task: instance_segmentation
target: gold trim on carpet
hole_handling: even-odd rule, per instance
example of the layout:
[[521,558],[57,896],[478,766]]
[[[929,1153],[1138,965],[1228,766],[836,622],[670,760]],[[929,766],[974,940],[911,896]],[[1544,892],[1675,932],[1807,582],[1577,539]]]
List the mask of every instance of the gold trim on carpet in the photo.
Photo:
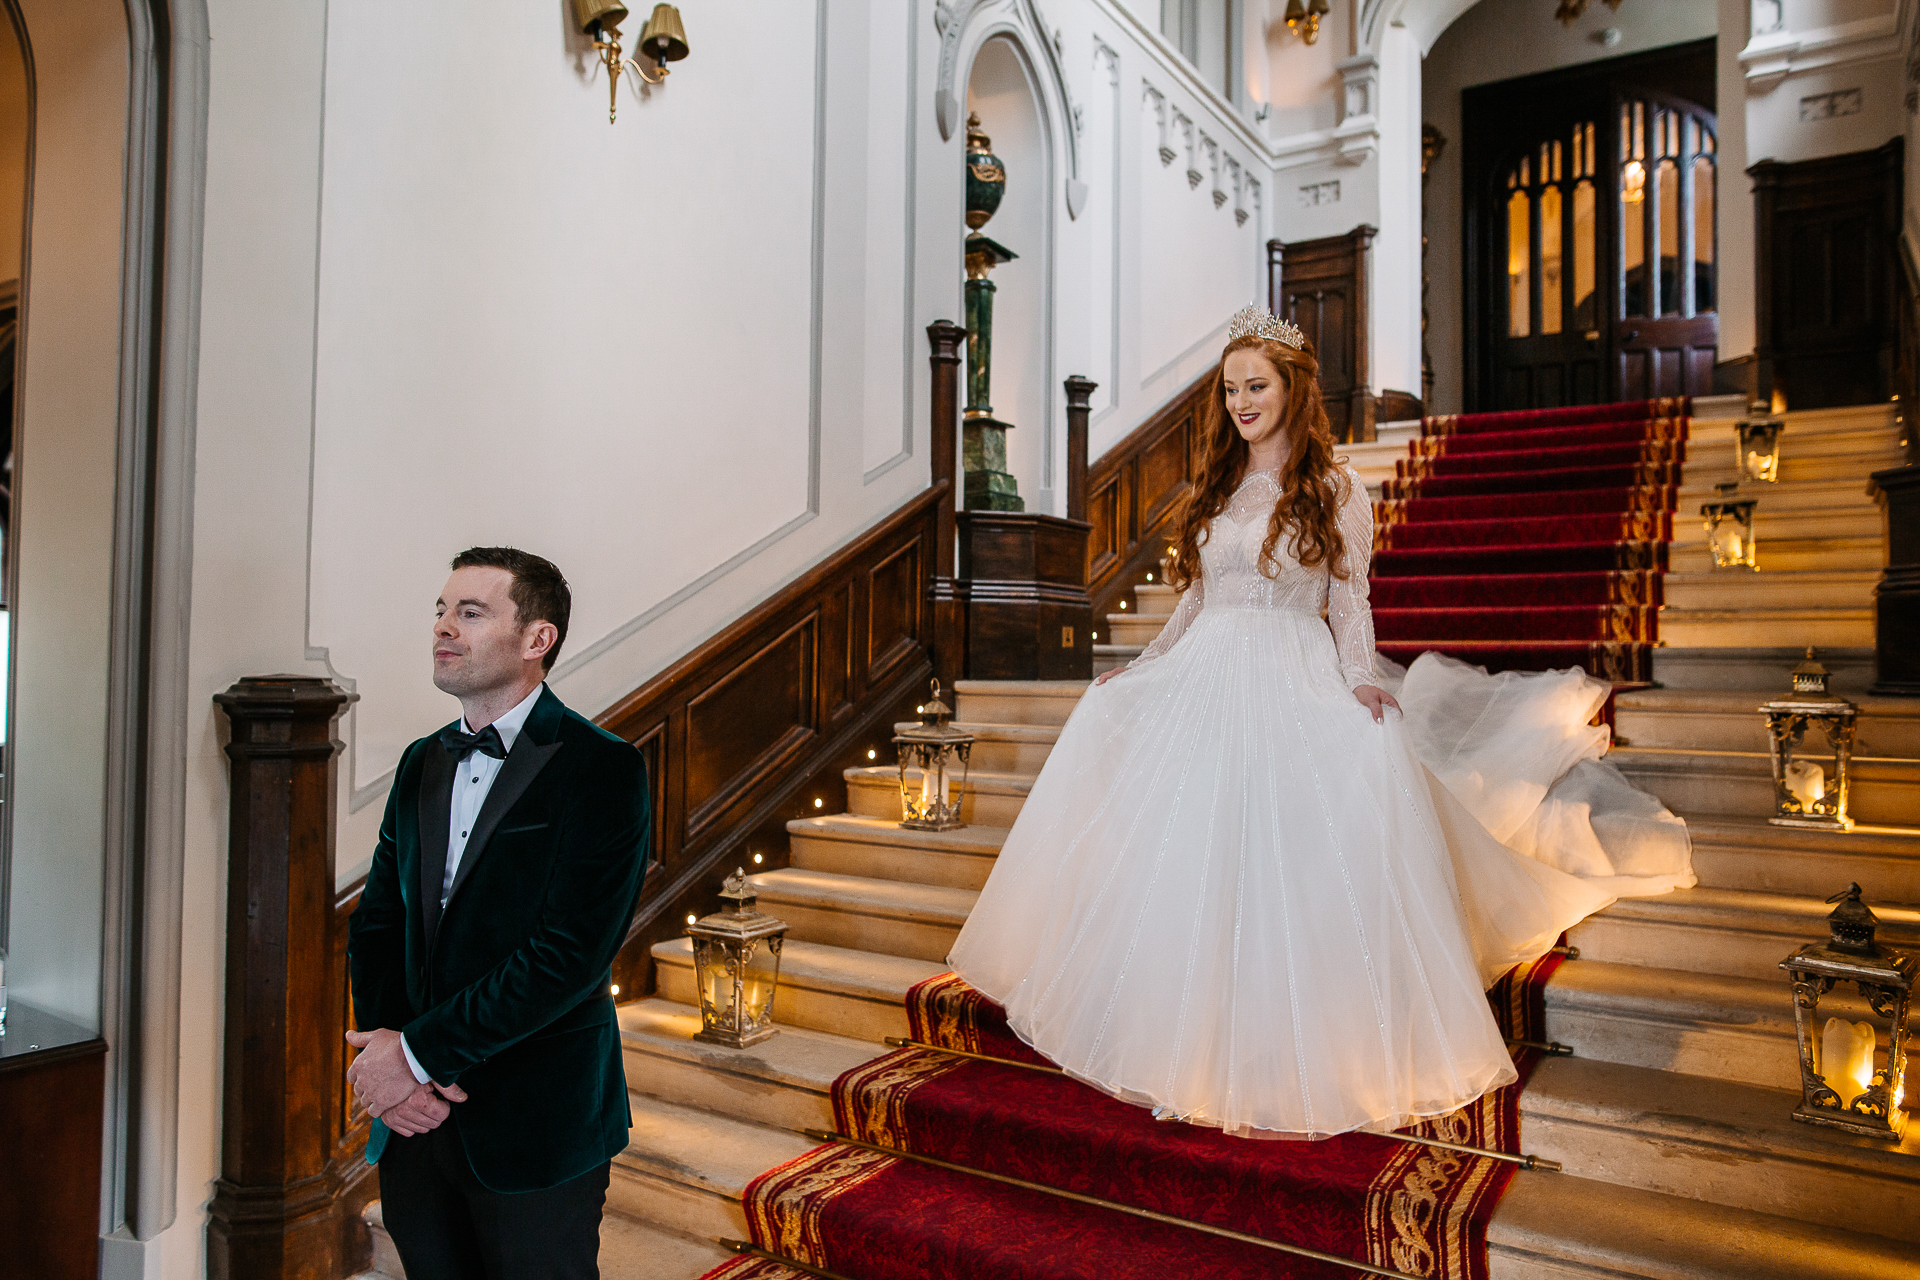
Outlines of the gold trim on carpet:
[[764,1175],[744,1203],[756,1238],[776,1252],[820,1267],[826,1264],[826,1246],[820,1227],[820,1219],[829,1202],[885,1171],[897,1162],[892,1156],[846,1146],[822,1146]]

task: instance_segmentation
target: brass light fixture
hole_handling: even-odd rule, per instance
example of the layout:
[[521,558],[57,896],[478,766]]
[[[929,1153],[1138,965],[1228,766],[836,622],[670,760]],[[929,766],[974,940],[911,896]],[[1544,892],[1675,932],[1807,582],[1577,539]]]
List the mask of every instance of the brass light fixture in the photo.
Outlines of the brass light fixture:
[[777,1033],[771,1015],[787,923],[757,911],[757,891],[740,868],[727,879],[719,896],[728,904],[722,910],[690,923],[685,930],[693,941],[702,1026],[694,1039],[738,1049],[763,1041]]
[[1700,509],[1708,539],[1714,569],[1757,569],[1757,564],[1753,532],[1753,513],[1757,504],[1755,500],[1737,498],[1738,482],[1716,484],[1717,500],[1703,504]]
[[1289,0],[1285,16],[1286,26],[1308,45],[1316,43],[1320,30],[1321,20],[1330,13],[1329,0]]
[[1779,451],[1779,435],[1785,424],[1783,416],[1770,414],[1766,403],[1756,403],[1750,410],[1750,416],[1736,424],[1736,462],[1742,479],[1771,484],[1778,481]]
[[594,49],[609,77],[609,122],[613,124],[617,113],[617,93],[622,74],[628,70],[649,85],[663,83],[669,72],[666,63],[683,59],[690,53],[678,8],[667,3],[656,4],[640,36],[638,52],[654,61],[654,75],[633,58],[623,56],[619,26],[630,14],[622,0],[571,0],[575,19],[582,33],[592,37]]
[[[1875,1138],[1899,1140],[1907,1118],[1903,1106],[1909,1009],[1920,960],[1875,942],[1876,917],[1861,900],[1860,886],[1856,883],[1826,901],[1839,904],[1829,917],[1830,941],[1803,946],[1778,965],[1791,976],[1804,1098],[1793,1113],[1793,1119]],[[1873,1014],[1888,1023],[1885,1066],[1877,1066],[1879,1033],[1873,1023],[1830,1017],[1821,1025],[1818,1016],[1820,999],[1838,983],[1854,982]]]

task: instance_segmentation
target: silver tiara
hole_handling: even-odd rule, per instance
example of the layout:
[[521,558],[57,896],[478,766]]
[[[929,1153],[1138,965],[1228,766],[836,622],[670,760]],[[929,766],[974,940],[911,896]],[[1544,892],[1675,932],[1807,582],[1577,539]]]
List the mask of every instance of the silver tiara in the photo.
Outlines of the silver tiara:
[[1305,350],[1305,335],[1298,326],[1289,321],[1278,318],[1259,306],[1250,304],[1234,314],[1230,322],[1227,336],[1229,342],[1248,336],[1277,341],[1298,350]]

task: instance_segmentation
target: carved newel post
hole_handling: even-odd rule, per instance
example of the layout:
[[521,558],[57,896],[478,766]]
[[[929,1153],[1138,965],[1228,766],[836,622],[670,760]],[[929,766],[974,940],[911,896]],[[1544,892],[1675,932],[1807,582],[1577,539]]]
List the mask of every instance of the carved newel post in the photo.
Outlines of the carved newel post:
[[215,1280],[329,1280],[346,1273],[338,1200],[353,1170],[336,1161],[336,1137],[341,1131],[344,994],[335,961],[334,914],[337,719],[355,697],[327,680],[293,675],[245,678],[214,699],[229,718],[230,799],[222,1168],[211,1206],[208,1271]]
[[930,410],[931,428],[930,466],[932,484],[945,483],[949,488],[939,501],[936,534],[936,557],[930,585],[933,613],[935,675],[950,689],[967,672],[965,615],[955,579],[957,536],[959,397],[960,346],[967,331],[947,320],[937,320],[928,326],[931,396]]
[[1006,432],[1013,425],[995,418],[990,401],[993,296],[997,288],[988,277],[993,267],[1015,259],[1017,255],[979,232],[1000,204],[1006,183],[1004,165],[991,152],[991,141],[981,130],[978,115],[969,115],[966,152],[967,225],[971,231],[965,242],[965,311],[968,365],[964,441],[966,507],[971,510],[1024,511],[1015,478],[1007,470]]

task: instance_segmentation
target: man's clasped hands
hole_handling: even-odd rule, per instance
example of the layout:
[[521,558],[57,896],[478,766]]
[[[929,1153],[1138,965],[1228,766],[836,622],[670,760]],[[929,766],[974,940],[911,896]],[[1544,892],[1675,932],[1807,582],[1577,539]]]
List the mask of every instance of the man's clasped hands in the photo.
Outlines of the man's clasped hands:
[[408,1137],[434,1130],[450,1114],[449,1102],[464,1102],[467,1096],[459,1086],[417,1082],[408,1063],[399,1031],[383,1028],[369,1032],[347,1031],[347,1042],[362,1051],[347,1070],[347,1077],[368,1114],[383,1121],[394,1132]]

